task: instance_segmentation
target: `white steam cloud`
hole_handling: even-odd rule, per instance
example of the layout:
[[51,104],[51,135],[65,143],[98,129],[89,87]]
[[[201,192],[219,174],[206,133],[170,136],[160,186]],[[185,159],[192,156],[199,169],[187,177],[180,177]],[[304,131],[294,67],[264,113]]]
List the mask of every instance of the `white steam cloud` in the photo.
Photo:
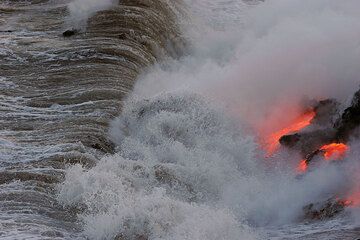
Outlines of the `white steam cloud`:
[[[339,1],[335,0],[268,0],[244,12],[247,8],[242,6],[240,1],[231,1],[228,6],[221,7],[224,1],[211,1],[212,14],[218,16],[226,16],[218,27],[205,27],[204,21],[211,22],[214,18],[200,17],[200,26],[192,26],[188,32],[188,38],[193,40],[191,52],[188,56],[173,64],[171,68],[158,68],[145,75],[135,88],[135,93],[141,96],[150,96],[163,91],[175,91],[179,89],[188,89],[221,101],[233,111],[252,122],[262,119],[279,106],[289,114],[304,96],[321,99],[331,97],[343,100],[350,96],[359,87],[360,79],[360,74],[358,70],[360,59],[360,16],[355,9],[360,9],[360,2],[356,0]],[[197,6],[205,7],[204,1],[189,1],[188,2],[199,12]],[[237,20],[236,16],[245,16]],[[234,14],[233,9],[237,10]]]
[[[117,147],[117,155],[104,157],[91,171],[74,166],[67,173],[66,180],[60,187],[59,201],[69,205],[84,204],[88,210],[80,215],[85,224],[85,232],[91,239],[112,239],[117,234],[122,233],[124,238],[131,239],[144,235],[152,239],[181,240],[220,239],[229,240],[259,238],[250,227],[266,227],[292,223],[301,219],[304,205],[325,200],[339,193],[350,192],[359,188],[358,142],[354,140],[349,147],[356,150],[345,159],[345,164],[335,164],[324,161],[318,167],[301,178],[296,178],[295,169],[299,159],[292,153],[283,152],[272,159],[263,159],[257,145],[245,130],[243,122],[257,127],[277,115],[285,119],[296,113],[301,100],[305,95],[311,98],[322,98],[335,97],[344,102],[358,88],[360,76],[359,66],[360,60],[360,0],[268,0],[251,7],[238,0],[231,1],[215,0],[185,0],[193,14],[191,24],[184,20],[185,33],[191,44],[189,51],[183,58],[159,64],[143,75],[136,85],[134,92],[127,101],[122,115],[112,123],[110,134]],[[212,104],[224,106],[225,111],[211,106]],[[210,102],[203,101],[201,97],[208,98]]]

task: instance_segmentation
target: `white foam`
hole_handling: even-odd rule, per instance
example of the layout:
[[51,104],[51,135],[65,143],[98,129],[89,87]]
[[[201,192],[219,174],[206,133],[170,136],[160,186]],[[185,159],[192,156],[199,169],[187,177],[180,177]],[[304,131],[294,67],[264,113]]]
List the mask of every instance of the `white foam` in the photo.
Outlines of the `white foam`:
[[240,216],[234,215],[228,207],[221,204],[220,200],[224,186],[254,169],[256,164],[252,159],[252,140],[241,136],[234,126],[220,113],[208,107],[202,100],[190,95],[180,96],[165,95],[154,99],[127,104],[124,114],[113,123],[111,130],[114,140],[118,145],[118,154],[104,158],[91,170],[87,171],[78,166],[72,168],[67,172],[66,181],[61,185],[59,199],[62,203],[70,205],[85,204],[88,210],[80,215],[85,224],[85,233],[93,239],[111,239],[117,234],[121,233],[130,239],[137,235],[144,235],[152,239],[193,239],[225,240],[238,239],[254,239],[253,235],[249,229],[242,221]]
[[[117,155],[105,157],[90,171],[75,166],[67,172],[66,180],[60,187],[59,199],[63,204],[74,205],[85,204],[87,210],[79,216],[84,222],[86,235],[95,239],[110,239],[120,233],[129,238],[141,233],[152,239],[251,239],[259,236],[249,227],[288,224],[300,220],[304,205],[322,200],[348,190],[353,186],[352,182],[354,169],[324,161],[313,171],[301,178],[295,178],[297,159],[294,155],[283,153],[271,159],[262,159],[262,153],[249,135],[253,132],[243,126],[269,121],[269,113],[275,111],[285,118],[293,113],[276,106],[295,108],[303,94],[313,97],[337,97],[342,100],[356,89],[360,77],[357,64],[360,60],[358,41],[359,37],[360,18],[357,12],[360,2],[356,0],[341,2],[337,0],[268,0],[238,18],[233,10],[238,8],[242,15],[248,9],[239,1],[189,1],[195,8],[194,14],[201,19],[195,23],[211,22],[211,26],[199,25],[189,27],[186,33],[192,44],[189,55],[154,67],[144,74],[135,87],[134,92],[125,104],[125,108],[121,116],[112,123],[110,134],[117,147]],[[222,14],[232,13],[225,18],[213,19],[214,8]],[[223,110],[213,107],[214,103],[224,106]],[[350,156],[347,161],[357,161],[356,157]],[[209,98],[211,102],[203,101],[202,97]],[[201,12],[201,7],[211,7]]]

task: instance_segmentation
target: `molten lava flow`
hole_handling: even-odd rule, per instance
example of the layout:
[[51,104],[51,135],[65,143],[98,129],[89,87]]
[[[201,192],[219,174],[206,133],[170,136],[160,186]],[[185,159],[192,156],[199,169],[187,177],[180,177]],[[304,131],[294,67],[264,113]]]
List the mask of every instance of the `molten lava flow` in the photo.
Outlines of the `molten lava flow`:
[[282,136],[291,134],[296,132],[310,125],[312,119],[315,117],[316,113],[313,111],[309,111],[294,120],[294,122],[290,125],[272,134],[267,138],[266,145],[265,147],[267,152],[267,156],[271,156],[277,149],[279,146],[279,141]]
[[353,205],[353,201],[349,199],[343,199],[336,201],[341,205],[345,207],[352,206]]
[[354,192],[356,193],[352,193],[351,195],[344,199],[337,201],[340,203],[344,206],[347,207],[360,207],[360,192]]
[[348,150],[348,146],[342,143],[334,143],[326,145],[325,145],[320,148],[320,149],[323,153],[324,156],[326,160],[337,160],[343,158]]
[[[327,160],[339,160],[343,158],[348,150],[349,150],[349,148],[346,144],[342,143],[333,143],[326,145],[322,146],[319,150],[320,153],[322,153],[326,161]],[[302,160],[299,164],[297,168],[297,172],[302,173],[306,172],[306,171],[308,167],[308,161],[306,160]]]
[[299,164],[297,168],[297,172],[302,173],[306,172],[306,171],[308,167],[308,164],[305,158],[304,160],[302,160]]
[[360,207],[360,192],[359,192],[352,194],[347,200],[347,202],[350,202],[350,205],[354,207]]

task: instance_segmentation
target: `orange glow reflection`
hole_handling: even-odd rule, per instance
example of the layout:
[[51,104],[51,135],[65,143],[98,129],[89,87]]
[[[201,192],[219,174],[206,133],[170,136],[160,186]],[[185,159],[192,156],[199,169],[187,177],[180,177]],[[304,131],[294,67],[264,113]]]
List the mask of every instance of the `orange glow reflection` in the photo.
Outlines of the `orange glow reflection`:
[[360,207],[360,192],[357,192],[353,193],[348,197],[345,199],[339,201],[345,206],[356,207]]
[[303,173],[306,172],[306,171],[308,167],[307,161],[305,159],[303,160],[299,163],[299,164],[297,168],[297,172],[299,173]]

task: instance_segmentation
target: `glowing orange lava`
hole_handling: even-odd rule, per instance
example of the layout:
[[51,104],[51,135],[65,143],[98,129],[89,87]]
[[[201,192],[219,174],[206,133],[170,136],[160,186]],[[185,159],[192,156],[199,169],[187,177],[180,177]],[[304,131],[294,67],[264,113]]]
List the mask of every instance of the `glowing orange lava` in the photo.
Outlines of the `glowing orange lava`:
[[346,206],[344,207],[351,206],[353,205],[353,201],[349,199],[345,199],[343,200],[338,200],[338,203],[341,205]]
[[340,203],[344,206],[349,207],[347,206],[354,207],[360,207],[360,192],[357,192],[353,193],[348,197],[344,199],[337,201]]
[[[348,150],[349,150],[349,147],[343,143],[330,143],[332,144],[325,145],[323,146],[319,149],[323,155],[325,159],[326,160],[330,161],[331,160],[339,160],[343,158]],[[306,172],[308,167],[308,163],[306,160],[302,160],[299,164],[297,168],[297,172],[302,173]],[[359,201],[360,199],[360,194],[359,196]],[[360,205],[360,200],[359,203]]]
[[297,132],[302,129],[310,125],[311,121],[315,116],[316,115],[314,111],[309,111],[294,120],[294,122],[287,127],[284,128],[272,134],[267,138],[265,147],[267,152],[267,156],[270,156],[278,149],[279,145],[279,141],[282,136],[291,134]]
[[303,160],[299,163],[299,164],[297,168],[297,172],[302,173],[306,172],[308,167],[307,161],[305,159]]
[[343,158],[348,150],[348,146],[342,143],[330,143],[332,144],[325,145],[320,148],[320,149],[323,153],[324,156],[326,160],[337,160]]

